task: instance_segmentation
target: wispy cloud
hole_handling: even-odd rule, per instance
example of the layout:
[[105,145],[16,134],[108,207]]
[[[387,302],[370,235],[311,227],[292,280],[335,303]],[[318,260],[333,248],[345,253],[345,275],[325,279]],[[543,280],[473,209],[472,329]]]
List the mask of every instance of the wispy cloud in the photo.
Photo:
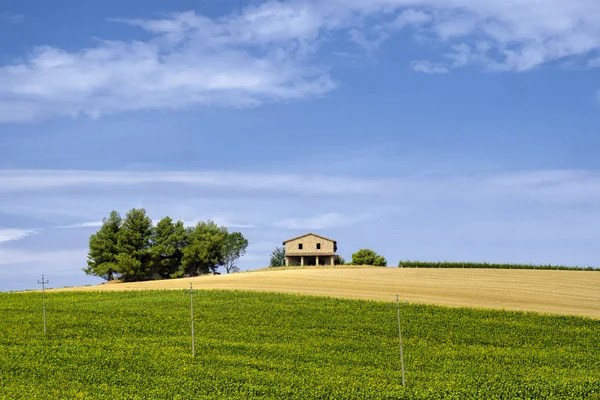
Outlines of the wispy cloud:
[[224,226],[228,228],[236,229],[246,229],[253,228],[257,227],[254,224],[238,222],[226,219],[227,218],[221,218],[217,217],[212,219],[214,222],[221,226]]
[[[0,170],[0,193],[16,195],[25,192],[53,192],[74,187],[80,190],[139,188],[150,185],[155,189],[163,185],[179,185],[183,188],[212,188],[216,190],[226,190],[230,193],[252,193],[270,195],[275,192],[303,197],[324,198],[337,198],[341,195],[360,196],[367,198],[375,198],[383,194],[390,196],[410,193],[412,198],[428,198],[432,196],[442,196],[449,200],[456,198],[483,198],[491,196],[498,196],[528,199],[545,203],[566,202],[592,202],[600,200],[600,173],[586,170],[544,170],[516,171],[493,174],[461,175],[446,176],[438,174],[363,178],[340,175],[277,174],[212,171],[149,171],[143,172],[115,171],[43,170]],[[225,222],[244,226],[249,224],[232,221],[226,216],[212,214],[213,218],[222,218]],[[198,212],[186,212],[188,220],[198,217]],[[85,217],[91,219],[85,224],[97,224],[96,217]],[[48,198],[49,207],[60,208]],[[15,210],[14,203],[10,209]]]
[[201,222],[209,220],[215,222],[217,225],[235,229],[237,228],[241,229],[248,228],[254,228],[255,226],[254,224],[235,222],[227,218],[219,217],[208,217],[203,219],[201,218],[183,221],[185,226],[194,226]]
[[[359,178],[347,176],[253,173],[213,171],[149,171],[141,172],[119,171],[44,170],[0,170],[0,192],[7,193],[50,191],[71,188],[86,189],[136,187],[151,184],[155,187],[176,184],[192,188],[216,188],[240,193],[245,192],[268,193],[277,192],[305,196],[319,196],[359,195],[373,198],[385,193],[389,195],[411,193],[411,197],[440,195],[450,198],[455,196],[482,197],[491,195],[529,198],[544,202],[569,201],[595,201],[600,198],[600,174],[594,171],[580,170],[549,170],[515,171],[498,174],[453,176],[417,175],[408,176]],[[97,224],[96,220],[84,223]],[[188,218],[196,218],[197,213]]]
[[362,194],[375,193],[391,181],[387,179],[365,179],[340,176],[334,177],[315,175],[223,172],[217,171],[149,171],[145,172],[105,171],[51,170],[0,170],[0,192],[9,192],[33,190],[44,190],[73,187],[103,187],[110,186],[114,187],[147,184],[178,184],[202,187],[230,188],[240,190],[270,190],[286,192],[310,194]]
[[[15,216],[13,205],[20,205],[19,214],[35,222],[37,208],[50,212],[33,225],[42,227],[34,238],[18,241],[26,232],[0,232],[1,239],[12,241],[0,243],[0,264],[31,263],[26,270],[47,273],[69,267],[74,280],[85,277],[80,268],[85,266],[86,253],[83,249],[87,247],[90,232],[82,229],[52,229],[58,226],[94,226],[113,209],[123,213],[136,205],[142,192],[146,209],[155,222],[166,215],[189,224],[209,219],[233,229],[238,227],[250,241],[249,257],[241,260],[242,269],[267,265],[270,251],[288,237],[300,232],[325,230],[340,243],[340,253],[347,257],[358,248],[371,247],[392,261],[404,258],[481,260],[518,262],[595,263],[594,245],[599,239],[597,226],[600,221],[600,172],[584,170],[545,170],[458,174],[454,171],[428,171],[408,176],[354,178],[332,175],[317,177],[300,174],[265,174],[209,172],[207,179],[203,172],[178,172],[174,173],[114,171],[18,171],[2,170],[0,174],[0,214]],[[222,178],[234,180],[226,192],[211,189],[214,184],[222,185]],[[336,189],[324,193],[318,190],[306,192],[307,188],[325,186],[328,182]],[[298,189],[286,189],[290,185],[296,185]]]
[[20,22],[24,19],[24,15],[8,12],[0,12],[0,23],[11,24],[15,24]]
[[434,17],[432,15],[426,12],[413,9],[408,9],[399,13],[392,22],[387,26],[394,28],[403,28],[411,25],[420,26],[431,21]]
[[36,233],[36,230],[16,229],[6,229],[0,228],[0,243],[5,242],[13,241],[21,239]]
[[428,74],[445,74],[449,72],[448,68],[440,64],[436,64],[425,60],[419,61],[413,61],[411,65],[414,71],[420,72]]
[[0,249],[0,265],[17,264],[36,262],[51,263],[56,264],[65,263],[76,263],[80,265],[85,265],[87,249],[75,250],[45,251],[40,252],[9,249]]
[[57,228],[60,229],[66,229],[87,228],[98,228],[102,226],[103,222],[101,221],[93,221],[89,222],[85,222],[67,225],[58,226]]
[[596,68],[600,67],[600,57],[595,58],[591,59],[590,59],[587,64],[587,67],[590,68]]
[[299,218],[290,218],[281,220],[274,223],[275,227],[289,229],[328,229],[341,227],[353,224],[366,219],[370,216],[365,214],[361,215],[346,215],[336,212],[332,212],[315,216]]
[[364,31],[357,29],[353,29],[349,31],[348,37],[350,41],[354,43],[364,50],[369,51],[375,50],[377,48],[388,38],[388,34],[384,32],[378,34],[374,37],[371,38],[366,36]]
[[[246,223],[242,223],[233,221],[227,218],[219,217],[208,217],[203,219],[201,218],[183,221],[185,226],[193,226],[200,222],[210,220],[221,226],[224,226],[228,228],[254,228],[255,225]],[[57,226],[58,229],[66,229],[89,228],[98,228],[102,227],[103,221],[92,221],[90,222],[85,222],[66,225]],[[161,220],[153,218],[152,222],[155,226]],[[0,237],[1,242],[1,236]]]
[[443,73],[452,68],[474,65],[497,71],[527,71],[547,62],[576,56],[588,58],[600,49],[600,3],[595,0],[552,0],[543,6],[536,0],[507,1],[501,0],[478,1],[474,0],[378,0],[364,1],[350,0],[266,1],[219,18],[210,18],[192,11],[171,14],[161,19],[114,19],[112,23],[126,23],[147,31],[152,37],[147,40],[121,40],[99,41],[97,46],[70,51],[52,46],[34,48],[17,63],[0,66],[0,123],[26,121],[55,116],[99,116],[104,114],[135,110],[176,109],[203,106],[249,107],[266,103],[310,98],[328,93],[337,87],[336,80],[318,57],[324,43],[337,43],[330,38],[337,32],[368,50],[374,49],[401,29],[412,29],[420,36],[428,37],[442,48],[440,59],[416,61],[412,64],[416,72]]

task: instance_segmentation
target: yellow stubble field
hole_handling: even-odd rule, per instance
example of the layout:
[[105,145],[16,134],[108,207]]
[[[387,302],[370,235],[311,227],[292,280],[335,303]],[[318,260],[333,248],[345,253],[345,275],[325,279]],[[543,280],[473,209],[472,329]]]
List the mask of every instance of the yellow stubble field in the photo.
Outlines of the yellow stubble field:
[[262,291],[388,301],[394,301],[397,293],[402,301],[449,306],[500,309],[583,316],[600,319],[600,272],[577,271],[487,269],[445,269],[395,268],[343,266],[333,267],[277,268],[226,275],[209,275],[192,278],[128,283],[114,283],[54,290],[119,291],[125,290],[180,289],[189,288],[192,281],[194,289],[216,289]]

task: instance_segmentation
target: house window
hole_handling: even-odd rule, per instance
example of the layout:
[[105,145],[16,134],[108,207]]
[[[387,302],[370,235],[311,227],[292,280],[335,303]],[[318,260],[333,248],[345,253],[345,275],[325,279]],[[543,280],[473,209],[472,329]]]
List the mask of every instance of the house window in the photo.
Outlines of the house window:
[[303,244],[301,243],[298,244],[298,249],[301,250],[303,249]]
[[317,250],[320,250],[321,249],[321,245],[322,244],[318,243],[316,245]]

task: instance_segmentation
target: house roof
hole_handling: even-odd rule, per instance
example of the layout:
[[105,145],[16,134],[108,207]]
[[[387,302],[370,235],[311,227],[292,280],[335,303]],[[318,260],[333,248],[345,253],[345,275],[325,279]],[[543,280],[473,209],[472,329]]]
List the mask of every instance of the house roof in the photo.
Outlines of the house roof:
[[323,236],[312,233],[307,233],[293,238],[291,238],[283,242],[284,246],[287,242],[295,240],[308,236],[313,236],[329,241],[334,243],[335,245],[336,243],[336,241],[332,239],[324,237]]

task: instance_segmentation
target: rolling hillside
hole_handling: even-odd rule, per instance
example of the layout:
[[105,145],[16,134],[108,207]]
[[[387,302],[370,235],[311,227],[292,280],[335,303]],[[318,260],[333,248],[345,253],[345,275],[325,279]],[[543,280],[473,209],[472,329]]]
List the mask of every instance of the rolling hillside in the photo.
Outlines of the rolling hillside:
[[229,275],[206,276],[173,280],[130,283],[113,283],[60,290],[115,290],[176,289],[188,288],[191,281],[196,289],[225,289],[293,293],[347,298],[392,301],[398,293],[403,301],[449,306],[500,309],[583,316],[600,319],[600,273],[576,271],[464,269],[444,269],[349,267],[326,268],[285,268],[246,272]]

